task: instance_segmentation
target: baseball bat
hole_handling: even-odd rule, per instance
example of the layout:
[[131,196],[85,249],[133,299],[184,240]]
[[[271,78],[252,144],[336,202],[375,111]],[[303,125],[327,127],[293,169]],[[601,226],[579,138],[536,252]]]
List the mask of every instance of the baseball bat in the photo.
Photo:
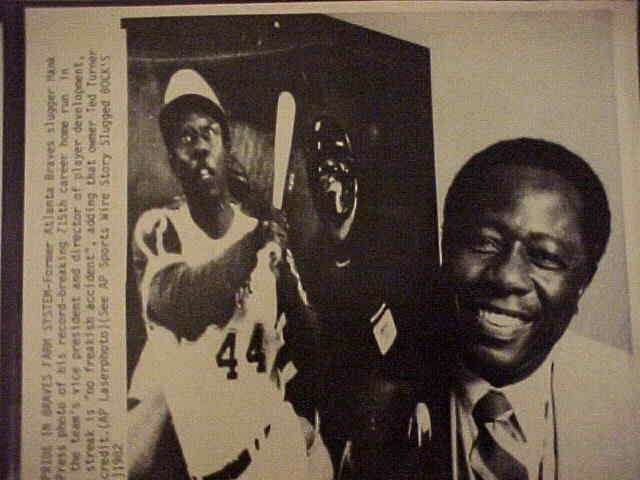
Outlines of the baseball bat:
[[295,120],[296,108],[295,100],[292,94],[286,90],[280,93],[278,99],[275,132],[272,203],[275,208],[282,209],[285,190],[285,185],[291,152],[293,133]]

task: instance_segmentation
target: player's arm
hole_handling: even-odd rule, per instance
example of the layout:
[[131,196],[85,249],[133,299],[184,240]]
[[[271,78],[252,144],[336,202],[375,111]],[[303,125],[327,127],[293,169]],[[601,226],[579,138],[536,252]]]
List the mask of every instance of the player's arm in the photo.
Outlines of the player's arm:
[[298,369],[302,368],[309,364],[313,364],[315,369],[319,367],[324,351],[324,343],[327,339],[327,333],[316,312],[309,302],[297,271],[292,253],[288,249],[279,265],[278,288],[278,298],[279,310],[285,314],[286,324],[284,332],[285,340],[290,357]]
[[326,391],[326,376],[330,357],[327,353],[330,343],[326,327],[321,323],[317,311],[313,309],[308,301],[295,265],[292,253],[288,251],[279,267],[278,295],[279,309],[285,314],[286,322],[284,330],[285,345],[275,365],[284,372],[288,371],[287,367],[290,362],[295,366],[295,375],[287,381],[285,399],[291,403],[298,415],[315,424],[318,406]]
[[255,235],[248,234],[226,251],[223,255],[200,266],[193,267],[183,262],[172,264],[156,273],[150,283],[150,292],[147,305],[147,313],[153,321],[170,329],[180,338],[184,337],[192,340],[198,337],[211,322],[223,325],[230,319],[235,307],[235,293],[247,281],[257,262],[256,251],[257,244]]
[[265,241],[265,235],[261,228],[248,233],[222,253],[203,265],[195,266],[188,265],[181,256],[179,241],[170,221],[156,213],[155,217],[141,218],[137,227],[134,252],[134,260],[138,256],[139,283],[147,315],[150,320],[171,330],[179,338],[196,339],[211,322],[219,322],[222,326],[231,316],[235,306],[235,293],[247,281],[257,262],[256,252]]

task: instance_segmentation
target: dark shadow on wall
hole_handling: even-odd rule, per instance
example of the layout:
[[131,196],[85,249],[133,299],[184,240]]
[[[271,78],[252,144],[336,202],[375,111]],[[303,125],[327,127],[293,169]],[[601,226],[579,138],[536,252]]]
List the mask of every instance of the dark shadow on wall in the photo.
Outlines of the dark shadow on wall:
[[[428,292],[438,260],[438,251],[429,54],[427,49],[321,15],[286,15],[276,16],[192,17],[123,20],[128,44],[129,131],[128,224],[130,234],[140,214],[151,207],[163,205],[181,191],[169,167],[157,120],[165,89],[171,75],[180,68],[194,68],[213,86],[232,122],[233,150],[249,171],[253,194],[270,202],[273,164],[273,141],[277,96],[283,89],[294,93],[297,109],[292,161],[293,187],[286,195],[285,206],[291,226],[290,239],[301,270],[314,253],[311,239],[319,227],[307,184],[305,138],[317,114],[332,115],[350,131],[361,187],[361,201],[383,221],[372,223],[371,236],[381,238],[388,264],[394,266],[418,296]],[[129,261],[127,297],[129,373],[134,366],[145,337],[134,280]],[[416,329],[422,313],[416,310]]]

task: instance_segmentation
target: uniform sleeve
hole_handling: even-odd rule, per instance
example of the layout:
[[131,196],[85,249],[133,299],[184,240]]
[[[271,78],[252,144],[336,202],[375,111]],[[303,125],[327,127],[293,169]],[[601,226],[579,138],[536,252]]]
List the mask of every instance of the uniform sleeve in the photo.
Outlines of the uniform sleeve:
[[145,316],[151,323],[165,326],[178,337],[195,341],[211,323],[223,325],[231,318],[235,305],[235,293],[249,278],[256,265],[258,245],[255,233],[251,232],[210,261],[198,266],[190,266],[182,255],[182,247],[175,227],[163,210],[154,210],[145,213],[139,220],[134,233],[133,262]]

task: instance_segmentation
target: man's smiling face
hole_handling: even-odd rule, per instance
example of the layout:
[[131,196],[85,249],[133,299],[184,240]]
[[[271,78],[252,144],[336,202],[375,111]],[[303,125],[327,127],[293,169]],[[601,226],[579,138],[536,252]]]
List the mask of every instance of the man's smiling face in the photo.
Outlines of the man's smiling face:
[[475,196],[474,206],[468,206],[460,218],[445,219],[444,269],[455,295],[457,344],[466,366],[495,385],[506,384],[521,380],[538,368],[565,331],[577,309],[577,303],[588,282],[588,270],[580,219],[583,212],[582,201],[572,185],[555,173],[525,166],[511,166],[486,172],[484,192]]

